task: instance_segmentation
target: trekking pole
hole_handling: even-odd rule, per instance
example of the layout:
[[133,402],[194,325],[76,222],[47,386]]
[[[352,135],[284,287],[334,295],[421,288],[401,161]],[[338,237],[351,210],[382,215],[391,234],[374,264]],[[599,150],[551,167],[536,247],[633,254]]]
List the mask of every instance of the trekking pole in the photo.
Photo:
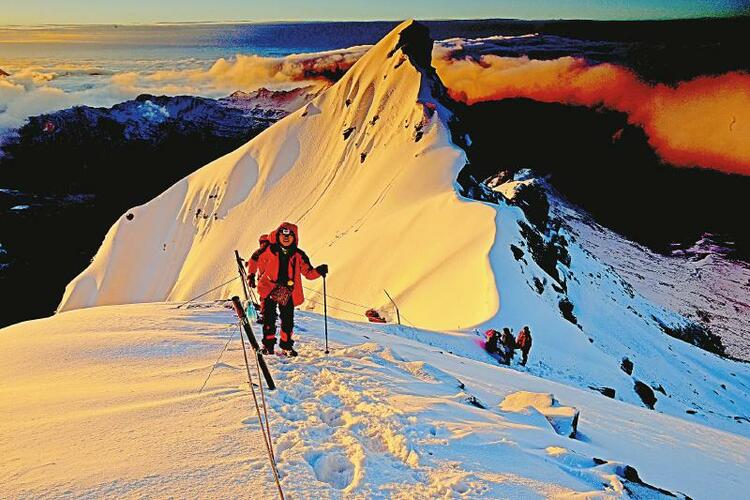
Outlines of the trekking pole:
[[326,281],[326,277],[324,274],[323,279],[323,286],[324,308],[324,318],[325,340],[325,354],[329,354],[328,339],[328,328],[327,305],[327,296]]

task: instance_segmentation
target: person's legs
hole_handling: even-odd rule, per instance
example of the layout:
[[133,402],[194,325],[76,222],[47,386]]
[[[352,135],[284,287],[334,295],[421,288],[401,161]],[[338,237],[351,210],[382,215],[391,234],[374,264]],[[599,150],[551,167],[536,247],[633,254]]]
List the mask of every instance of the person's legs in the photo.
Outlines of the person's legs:
[[512,355],[512,350],[510,349],[506,346],[504,349],[505,359],[505,364],[510,366],[512,358],[513,354]]
[[281,321],[281,331],[280,335],[281,339],[279,346],[283,349],[290,349],[293,347],[294,341],[292,337],[294,326],[294,306],[291,298],[287,303],[287,304],[279,306]]
[[522,352],[522,358],[521,365],[524,366],[526,365],[528,357],[529,350],[525,349],[523,349]]
[[276,331],[277,309],[277,303],[269,298],[267,298],[262,301],[263,333],[263,344],[269,351],[273,349],[276,343]]

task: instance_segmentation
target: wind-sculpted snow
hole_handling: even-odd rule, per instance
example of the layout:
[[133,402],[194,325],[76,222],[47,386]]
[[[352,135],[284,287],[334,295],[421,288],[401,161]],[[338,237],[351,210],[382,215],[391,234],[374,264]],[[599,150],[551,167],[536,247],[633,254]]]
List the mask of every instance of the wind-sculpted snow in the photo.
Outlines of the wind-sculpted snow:
[[[432,333],[405,327],[352,323],[339,320],[330,321],[331,354],[323,354],[323,320],[318,314],[299,314],[299,359],[273,358],[268,360],[279,389],[266,393],[270,424],[282,485],[288,498],[528,498],[532,497],[677,498],[730,498],[749,487],[748,438],[654,412],[509,369],[462,357],[408,338]],[[0,410],[5,417],[0,422],[0,473],[5,497],[65,496],[212,497],[274,497],[274,486],[247,382],[234,313],[218,304],[205,303],[182,309],[166,304],[112,306],[67,312],[48,319],[16,325],[0,331]],[[557,434],[543,415],[499,406],[503,402],[549,401],[550,397],[581,412],[576,440]],[[213,366],[213,372],[200,395],[198,391]]]

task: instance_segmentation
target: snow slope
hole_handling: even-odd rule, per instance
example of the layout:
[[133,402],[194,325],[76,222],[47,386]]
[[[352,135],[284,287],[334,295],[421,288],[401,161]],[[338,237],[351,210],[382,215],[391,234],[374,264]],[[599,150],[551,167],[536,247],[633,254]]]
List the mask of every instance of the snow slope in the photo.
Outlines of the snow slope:
[[[258,236],[287,220],[301,225],[301,245],[315,261],[329,261],[335,274],[349,278],[331,285],[339,295],[352,295],[375,307],[386,301],[382,288],[387,288],[417,324],[437,328],[477,324],[497,310],[497,296],[487,256],[493,241],[495,210],[459,198],[452,185],[465,160],[463,151],[453,145],[445,122],[448,113],[430,93],[437,76],[416,68],[398,46],[400,34],[410,23],[402,23],[356,63],[342,79],[302,109],[285,118],[242,147],[183,179],[150,203],[131,210],[133,220],[123,217],[111,228],[90,267],[68,285],[59,311],[96,305],[186,299],[222,283],[235,274],[232,252],[236,248],[246,255],[255,250]],[[445,309],[442,315],[431,314],[436,305]],[[206,219],[196,217],[197,210],[212,216]]]
[[[419,24],[406,21],[365,54],[335,85],[237,150],[213,162],[184,179],[147,204],[132,209],[112,226],[91,265],[67,286],[59,311],[109,304],[185,300],[214,288],[212,299],[239,293],[239,283],[222,284],[235,277],[234,248],[246,256],[256,247],[257,237],[286,220],[300,224],[302,245],[315,263],[326,262],[331,266],[328,293],[347,301],[332,302],[331,312],[341,318],[362,320],[365,307],[375,307],[392,319],[394,315],[383,288],[395,298],[407,323],[438,332],[419,335],[420,339],[485,363],[493,362],[477,344],[476,328],[531,325],[535,340],[529,372],[581,388],[613,392],[616,399],[750,436],[750,366],[718,357],[667,335],[664,331],[690,330],[690,320],[641,296],[616,271],[592,254],[583,238],[558,213],[543,223],[536,220],[539,209],[515,197],[519,188],[534,181],[522,178],[471,199],[458,195],[456,177],[467,158],[451,140],[449,125],[455,124],[443,98],[444,89],[430,64],[431,42]],[[305,309],[320,311],[320,281],[311,282]],[[624,358],[634,364],[630,373],[620,368]]]
[[750,357],[750,265],[727,257],[721,249],[709,244],[707,249],[701,246],[702,240],[693,248],[678,252],[671,256],[659,255],[604,229],[584,214],[570,206],[562,205],[563,215],[579,234],[583,235],[588,249],[601,260],[614,267],[619,275],[626,279],[638,293],[652,301],[705,325],[720,336],[730,355],[748,361]]
[[[435,334],[405,327],[330,321],[331,355],[322,355],[322,317],[304,312],[299,315],[301,356],[298,360],[269,359],[279,390],[268,393],[268,408],[283,487],[288,498],[478,498],[607,498],[612,497],[661,498],[665,494],[634,482],[633,466],[643,482],[664,490],[697,498],[732,498],[750,486],[750,439],[640,408],[512,370],[456,356],[408,338]],[[112,496],[218,498],[253,496],[272,499],[275,493],[245,377],[244,364],[233,313],[216,304],[177,310],[173,303],[96,307],[63,313],[51,318],[23,323],[0,330],[0,441],[0,497]],[[521,391],[546,394],[581,412],[576,440],[558,434],[539,413],[509,407],[531,397]],[[228,340],[229,344],[202,393],[198,391]]]

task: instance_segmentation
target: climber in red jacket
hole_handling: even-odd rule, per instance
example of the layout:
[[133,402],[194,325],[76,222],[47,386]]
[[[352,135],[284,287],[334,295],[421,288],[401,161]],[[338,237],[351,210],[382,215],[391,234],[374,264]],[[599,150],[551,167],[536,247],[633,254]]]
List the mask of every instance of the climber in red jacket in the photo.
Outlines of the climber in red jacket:
[[296,357],[297,353],[293,348],[294,307],[303,303],[304,299],[301,276],[311,280],[327,275],[328,266],[323,264],[313,268],[307,255],[298,246],[299,242],[298,229],[296,225],[286,222],[280,225],[278,229],[267,236],[269,244],[258,249],[247,262],[249,287],[255,287],[257,274],[257,288],[262,304],[264,354],[273,354],[276,341],[276,330],[277,308],[281,319],[280,346],[283,354]]
[[532,338],[530,330],[528,326],[524,326],[517,336],[516,341],[516,346],[520,349],[522,353],[522,357],[521,366],[525,366],[528,360],[528,356],[532,345]]

